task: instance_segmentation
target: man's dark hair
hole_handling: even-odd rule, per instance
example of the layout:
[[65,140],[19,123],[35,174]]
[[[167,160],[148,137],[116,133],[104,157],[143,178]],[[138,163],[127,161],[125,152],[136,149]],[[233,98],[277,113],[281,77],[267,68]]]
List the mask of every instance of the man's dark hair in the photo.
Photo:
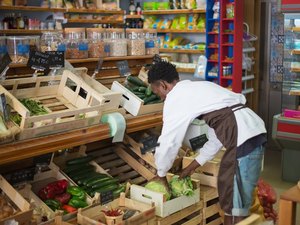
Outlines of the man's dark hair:
[[160,80],[167,81],[165,82],[171,83],[176,80],[179,80],[179,75],[176,69],[176,66],[166,61],[160,60],[162,61],[157,62],[151,66],[150,70],[148,72],[148,83],[153,83]]

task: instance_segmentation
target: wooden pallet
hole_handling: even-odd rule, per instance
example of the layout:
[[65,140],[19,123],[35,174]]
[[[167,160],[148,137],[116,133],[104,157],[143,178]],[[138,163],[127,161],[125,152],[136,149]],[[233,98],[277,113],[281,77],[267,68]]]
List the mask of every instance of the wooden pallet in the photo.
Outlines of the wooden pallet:
[[155,217],[157,218],[157,225],[196,225],[201,224],[202,220],[202,213],[203,205],[203,201],[198,202],[198,203],[184,209],[176,213],[174,213],[168,216],[163,218],[159,217]]

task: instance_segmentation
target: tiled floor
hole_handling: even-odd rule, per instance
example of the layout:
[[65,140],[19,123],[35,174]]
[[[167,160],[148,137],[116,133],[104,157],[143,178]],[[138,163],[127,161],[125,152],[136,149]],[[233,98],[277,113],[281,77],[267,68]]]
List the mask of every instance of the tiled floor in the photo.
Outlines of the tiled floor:
[[[272,185],[275,189],[277,193],[277,197],[279,198],[279,195],[286,190],[294,186],[296,184],[294,183],[289,183],[281,180],[281,153],[280,151],[270,150],[266,150],[265,155],[264,165],[264,169],[261,175],[263,179]],[[300,205],[298,205],[297,208],[297,218],[296,225],[300,225]],[[278,204],[277,204],[273,207],[278,211]]]

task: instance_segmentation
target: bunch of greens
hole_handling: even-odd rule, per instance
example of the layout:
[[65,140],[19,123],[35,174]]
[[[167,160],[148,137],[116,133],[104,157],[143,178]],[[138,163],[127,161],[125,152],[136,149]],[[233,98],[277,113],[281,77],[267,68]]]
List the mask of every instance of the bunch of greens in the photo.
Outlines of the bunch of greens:
[[163,193],[166,200],[167,201],[171,199],[171,193],[169,193],[166,187],[161,182],[157,181],[153,180],[155,181],[151,181],[146,184],[145,188],[152,191],[157,192]]
[[183,195],[187,196],[191,196],[194,194],[192,181],[190,177],[187,177],[180,179],[178,175],[174,175],[171,179],[169,183],[171,191],[173,197],[178,197]]

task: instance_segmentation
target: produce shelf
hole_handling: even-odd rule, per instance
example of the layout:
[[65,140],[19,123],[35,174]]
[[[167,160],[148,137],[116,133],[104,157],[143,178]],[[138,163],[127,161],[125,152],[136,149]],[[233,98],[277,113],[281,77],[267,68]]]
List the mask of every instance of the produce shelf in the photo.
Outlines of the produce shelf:
[[[1,150],[0,153],[0,165],[13,162],[20,160],[37,156],[57,151],[61,149],[73,147],[101,140],[109,139],[110,135],[109,125],[100,124],[98,125],[92,126],[85,128],[57,134],[47,136],[43,137],[26,140],[8,144],[0,145]],[[130,133],[151,128],[162,125],[162,113],[157,113],[153,114],[149,114],[141,116],[129,118],[126,119],[127,126],[126,127],[126,132]]]
[[206,13],[206,10],[204,9],[179,9],[177,10],[147,10],[143,11],[143,14],[146,15],[163,14],[184,14],[195,13],[193,14],[200,13]]
[[0,6],[0,10],[11,10],[28,11],[45,12],[66,12],[66,9],[64,8],[50,8],[35,6]]
[[114,24],[119,24],[123,23],[123,20],[110,20],[94,19],[68,19],[68,23],[92,23],[103,24],[107,23]]
[[159,52],[164,53],[185,53],[198,54],[202,54],[206,51],[202,50],[198,50],[186,49],[171,49],[165,48],[161,48],[160,47]]
[[199,34],[203,33],[204,35],[205,31],[206,30],[180,30],[164,29],[157,29],[157,32],[160,33],[201,33]]

